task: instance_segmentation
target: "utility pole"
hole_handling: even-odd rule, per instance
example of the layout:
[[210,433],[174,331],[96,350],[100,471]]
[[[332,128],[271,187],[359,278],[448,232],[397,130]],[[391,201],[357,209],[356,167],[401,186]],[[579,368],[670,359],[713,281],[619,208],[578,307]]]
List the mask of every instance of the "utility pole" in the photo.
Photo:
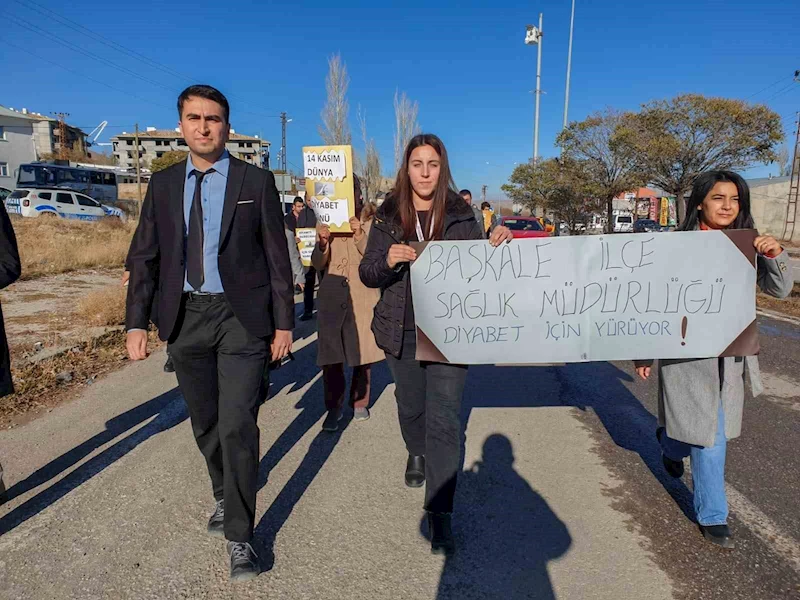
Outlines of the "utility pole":
[[59,113],[54,113],[58,119],[59,135],[60,139],[59,146],[59,151],[58,155],[60,160],[67,160],[69,156],[68,154],[67,139],[67,129],[65,120],[70,114],[61,112]]
[[541,85],[541,71],[543,28],[543,14],[540,12],[538,29],[534,26],[528,25],[525,41],[527,45],[538,45],[535,103],[533,146],[533,163],[535,164],[538,158],[538,134],[540,107]]
[[482,189],[481,193],[482,203],[486,201],[486,194],[488,186],[486,185],[482,185]]
[[570,26],[569,44],[568,55],[566,81],[566,87],[563,122],[563,128],[566,129],[568,122],[568,112],[570,88],[571,63],[573,38],[575,7],[575,0],[572,0],[572,4]]
[[800,194],[800,111],[797,115],[796,140],[792,162],[792,167],[790,179],[790,186],[787,207],[787,214],[782,239],[786,241],[791,241],[794,235],[796,218],[798,197]]
[[135,140],[136,172],[138,193],[139,211],[140,216],[142,211],[143,200],[141,182],[141,177],[139,149],[139,135],[138,122],[135,126]]
[[284,110],[280,116],[281,120],[282,132],[280,163],[283,174],[281,178],[281,203],[283,208],[285,192],[285,177],[287,173],[287,163],[286,140],[286,126],[288,122],[287,118],[287,114]]

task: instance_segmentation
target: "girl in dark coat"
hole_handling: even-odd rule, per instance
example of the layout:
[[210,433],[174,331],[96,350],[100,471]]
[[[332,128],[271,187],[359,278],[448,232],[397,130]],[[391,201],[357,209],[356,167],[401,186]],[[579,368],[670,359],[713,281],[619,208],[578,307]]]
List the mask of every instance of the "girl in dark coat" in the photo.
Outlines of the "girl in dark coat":
[[[433,553],[451,555],[455,550],[450,517],[459,469],[461,433],[460,408],[467,371],[467,366],[417,361],[415,320],[409,280],[410,263],[416,259],[416,254],[407,242],[430,240],[477,240],[485,237],[471,209],[457,193],[450,172],[446,149],[438,137],[428,134],[415,136],[408,144],[392,195],[378,209],[359,270],[361,280],[367,287],[380,288],[382,296],[375,308],[372,329],[378,346],[384,350],[396,385],[396,394],[401,430],[409,453],[405,475],[406,486],[414,487],[426,486],[425,508],[427,512]],[[512,233],[505,227],[496,227],[489,242],[495,246],[512,239]]]

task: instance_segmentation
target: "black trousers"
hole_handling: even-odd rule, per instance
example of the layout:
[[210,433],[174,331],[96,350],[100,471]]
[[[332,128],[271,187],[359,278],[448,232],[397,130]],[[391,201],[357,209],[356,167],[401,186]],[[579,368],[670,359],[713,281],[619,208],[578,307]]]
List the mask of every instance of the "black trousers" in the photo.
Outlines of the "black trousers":
[[409,453],[413,455],[424,455],[426,460],[426,477],[425,510],[440,513],[452,513],[458,472],[460,468],[462,428],[460,414],[463,392],[467,374],[467,367],[462,365],[420,362],[415,360],[416,341],[414,332],[405,332],[402,353],[399,359],[387,354],[387,361],[396,385],[396,395],[401,431]]
[[317,275],[317,273],[314,267],[309,267],[305,277],[304,300],[304,313],[309,315],[313,312],[314,304],[314,291]]
[[263,376],[268,360],[268,342],[249,334],[236,317],[223,296],[195,298],[187,297],[182,308],[182,322],[176,336],[169,346],[180,388],[186,401],[196,442],[206,461],[215,500],[225,500],[224,532],[227,540],[245,542],[251,540],[254,526],[259,455],[259,432],[257,417],[263,386]]

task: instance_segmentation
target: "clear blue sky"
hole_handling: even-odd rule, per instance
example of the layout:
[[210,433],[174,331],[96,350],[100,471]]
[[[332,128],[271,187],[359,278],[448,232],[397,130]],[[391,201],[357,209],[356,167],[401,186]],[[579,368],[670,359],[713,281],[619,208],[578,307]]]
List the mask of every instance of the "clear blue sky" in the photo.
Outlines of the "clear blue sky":
[[[328,55],[340,52],[350,75],[351,128],[357,140],[356,106],[366,111],[370,136],[377,140],[387,175],[393,167],[393,93],[398,88],[419,102],[421,127],[442,136],[449,150],[457,184],[479,194],[481,184],[489,185],[488,198],[495,199],[515,164],[531,157],[536,48],[523,43],[525,26],[544,14],[540,155],[555,155],[554,138],[561,129],[571,0],[480,2],[450,0],[403,3],[294,1],[169,2],[141,0],[133,4],[80,0],[5,0],[0,15],[5,24],[0,36],[6,84],[0,94],[1,105],[47,113],[70,112],[69,122],[89,130],[104,119],[111,123],[101,141],[134,125],[174,128],[177,120],[174,103],[179,91],[192,81],[211,83],[228,95],[232,105],[232,123],[237,132],[262,135],[273,142],[273,159],[280,145],[279,111],[289,112],[288,144],[290,167],[301,165],[301,146],[319,143],[317,130],[324,101]],[[800,68],[800,2],[762,0],[756,6],[743,0],[674,0],[670,3],[623,0],[612,2],[577,0],[570,115],[571,121],[608,106],[631,110],[646,101],[691,92],[763,101],[783,116],[787,137],[793,136],[794,111],[800,110],[800,83],[791,84],[793,71]],[[45,16],[50,10],[188,77],[165,72],[101,43],[94,34]],[[127,69],[127,73],[64,45],[52,36],[62,37],[86,52]],[[764,166],[750,170],[752,175],[765,175],[777,169]],[[48,34],[25,29],[29,22]],[[45,9],[38,13],[31,1]]]

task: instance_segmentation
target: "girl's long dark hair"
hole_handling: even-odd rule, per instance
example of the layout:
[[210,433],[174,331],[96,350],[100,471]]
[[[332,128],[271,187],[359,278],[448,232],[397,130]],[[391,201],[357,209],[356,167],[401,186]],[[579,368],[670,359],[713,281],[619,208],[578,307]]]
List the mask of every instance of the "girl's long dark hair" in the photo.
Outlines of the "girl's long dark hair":
[[443,235],[448,194],[456,190],[451,173],[446,149],[440,138],[432,134],[421,134],[412,138],[406,147],[402,164],[398,172],[393,194],[397,204],[405,239],[416,239],[416,228],[417,216],[413,200],[413,190],[408,172],[410,157],[414,149],[427,145],[432,147],[438,155],[440,160],[440,171],[434,194],[429,220],[433,218],[433,228],[431,236],[429,225],[424,228],[425,239],[442,239]]
[[687,205],[685,219],[678,228],[679,231],[692,231],[699,228],[700,218],[698,208],[717,183],[724,182],[731,182],[737,187],[738,195],[739,212],[736,219],[728,228],[735,229],[749,229],[756,228],[751,212],[749,187],[744,179],[735,172],[723,170],[717,170],[700,174],[695,180]]

